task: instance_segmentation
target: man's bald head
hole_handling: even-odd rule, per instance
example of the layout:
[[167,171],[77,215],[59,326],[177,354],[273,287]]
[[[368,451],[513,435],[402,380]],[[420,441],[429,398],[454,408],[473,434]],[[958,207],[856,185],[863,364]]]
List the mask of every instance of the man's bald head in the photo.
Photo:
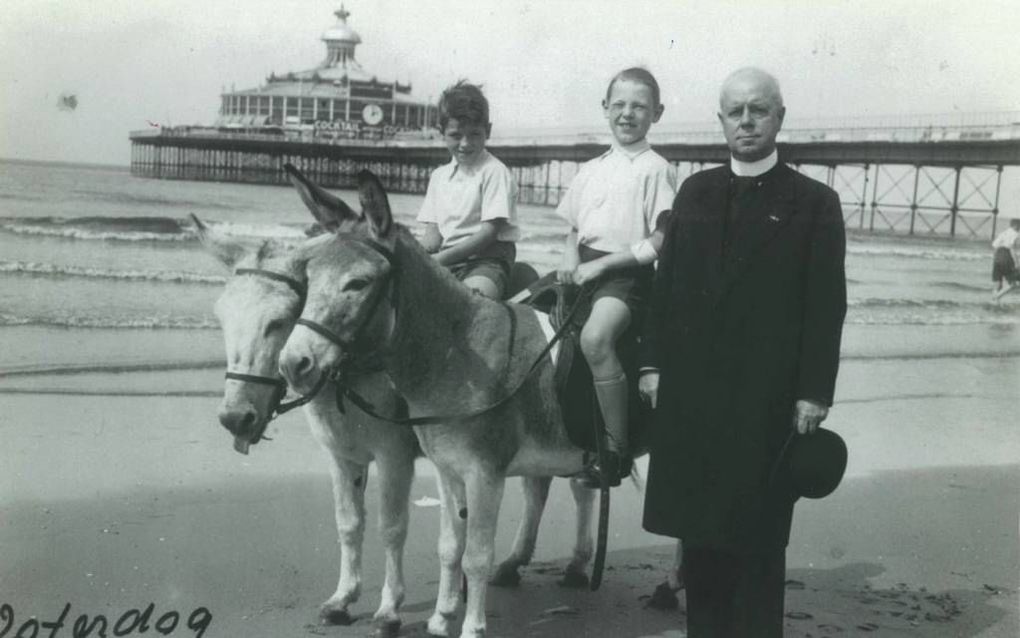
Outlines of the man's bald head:
[[785,110],[778,82],[771,74],[755,67],[744,67],[730,74],[724,82],[720,91],[720,109],[718,114],[731,153],[736,159],[744,161],[756,161],[770,155],[775,148],[775,139],[782,126]]
[[779,84],[775,77],[763,70],[755,67],[744,67],[733,72],[725,79],[720,90],[720,105],[727,92],[749,85],[756,87],[761,93],[771,98],[778,107],[783,107],[783,100]]

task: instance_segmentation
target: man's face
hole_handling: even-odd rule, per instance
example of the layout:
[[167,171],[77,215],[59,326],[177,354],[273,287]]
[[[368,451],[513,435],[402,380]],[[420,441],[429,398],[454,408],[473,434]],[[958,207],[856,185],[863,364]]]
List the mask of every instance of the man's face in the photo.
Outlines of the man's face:
[[658,121],[663,107],[654,103],[651,88],[644,84],[627,79],[618,79],[612,86],[607,100],[603,102],[604,113],[610,125],[614,137],[621,145],[627,145],[641,140],[646,136],[652,123]]
[[462,122],[456,118],[450,117],[443,132],[443,141],[452,156],[459,165],[471,165],[478,161],[484,148],[491,125],[485,125]]
[[753,75],[744,75],[731,79],[721,92],[719,118],[731,153],[736,159],[750,162],[765,158],[774,150],[776,137],[781,128],[786,108],[780,105],[780,99],[767,79]]

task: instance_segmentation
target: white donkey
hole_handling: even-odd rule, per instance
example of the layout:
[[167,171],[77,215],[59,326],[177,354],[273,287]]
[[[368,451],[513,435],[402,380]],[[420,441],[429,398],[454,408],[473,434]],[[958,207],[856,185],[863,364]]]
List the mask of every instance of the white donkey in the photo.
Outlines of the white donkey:
[[[336,225],[364,218],[372,228],[370,238],[342,236],[304,250],[309,293],[302,316],[302,327],[292,333],[280,357],[281,370],[293,388],[307,392],[322,375],[336,374],[366,358],[381,362],[400,394],[407,400],[410,416],[445,415],[437,424],[415,426],[424,451],[437,466],[446,504],[440,543],[441,576],[436,608],[427,625],[430,635],[447,635],[458,605],[458,581],[462,569],[468,583],[468,599],[461,637],[484,636],[486,582],[492,566],[498,515],[506,476],[545,477],[574,475],[583,469],[586,454],[568,440],[554,388],[551,358],[543,354],[549,338],[543,317],[527,306],[502,304],[471,293],[425,252],[406,228],[394,223],[382,185],[365,170],[358,177],[363,212],[357,216],[348,209],[312,210],[324,223]],[[575,497],[590,507],[594,492],[575,486]],[[590,528],[582,545],[591,549]]]
[[[379,609],[373,615],[380,635],[397,635],[400,625],[399,609],[405,594],[402,560],[408,524],[408,503],[418,445],[412,430],[376,420],[353,408],[342,416],[335,407],[333,383],[329,384],[303,408],[312,433],[329,455],[336,521],[341,555],[339,580],[335,593],[320,606],[320,618],[327,624],[348,624],[354,621],[347,608],[360,596],[362,544],[365,526],[364,496],[370,462],[376,461],[380,486],[379,531],[387,559]],[[219,410],[219,421],[234,434],[237,448],[247,453],[247,445],[259,442],[286,389],[278,370],[278,356],[304,304],[304,269],[292,248],[271,240],[251,248],[217,233],[195,218],[196,230],[204,246],[234,272],[214,307],[225,337],[228,371],[223,400]],[[356,387],[385,409],[400,411],[404,406],[382,373],[359,375]],[[324,236],[305,242],[310,245],[332,237]]]

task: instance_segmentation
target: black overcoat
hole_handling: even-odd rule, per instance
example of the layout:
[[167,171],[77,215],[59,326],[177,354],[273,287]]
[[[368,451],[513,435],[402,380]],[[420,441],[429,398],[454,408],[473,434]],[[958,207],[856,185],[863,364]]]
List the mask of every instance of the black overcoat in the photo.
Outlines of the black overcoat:
[[792,428],[793,407],[797,399],[812,399],[831,406],[838,365],[842,325],[846,310],[845,235],[839,199],[834,191],[780,163],[755,181],[749,206],[734,221],[726,222],[733,186],[728,165],[689,176],[677,195],[667,228],[644,339],[644,362],[661,368],[658,405],[650,437],[651,454],[643,525],[648,531],[683,539],[687,547],[712,547],[734,551],[758,551],[787,545],[794,499],[779,481],[770,480],[775,462]]

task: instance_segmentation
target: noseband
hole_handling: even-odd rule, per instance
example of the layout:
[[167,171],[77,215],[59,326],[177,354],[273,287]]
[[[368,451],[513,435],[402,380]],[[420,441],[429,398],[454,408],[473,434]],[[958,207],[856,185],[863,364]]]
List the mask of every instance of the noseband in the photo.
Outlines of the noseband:
[[[309,402],[321,389],[325,382],[325,378],[320,379],[310,394],[288,402],[283,401],[287,388],[286,381],[281,377],[272,377],[234,372],[227,370],[225,374],[225,379],[271,386],[274,390],[270,405],[268,422],[274,420],[278,416]],[[307,288],[304,283],[286,275],[263,269],[249,268],[240,268],[235,270],[234,275],[253,275],[279,282],[284,283],[297,294],[302,308],[307,296]]]

